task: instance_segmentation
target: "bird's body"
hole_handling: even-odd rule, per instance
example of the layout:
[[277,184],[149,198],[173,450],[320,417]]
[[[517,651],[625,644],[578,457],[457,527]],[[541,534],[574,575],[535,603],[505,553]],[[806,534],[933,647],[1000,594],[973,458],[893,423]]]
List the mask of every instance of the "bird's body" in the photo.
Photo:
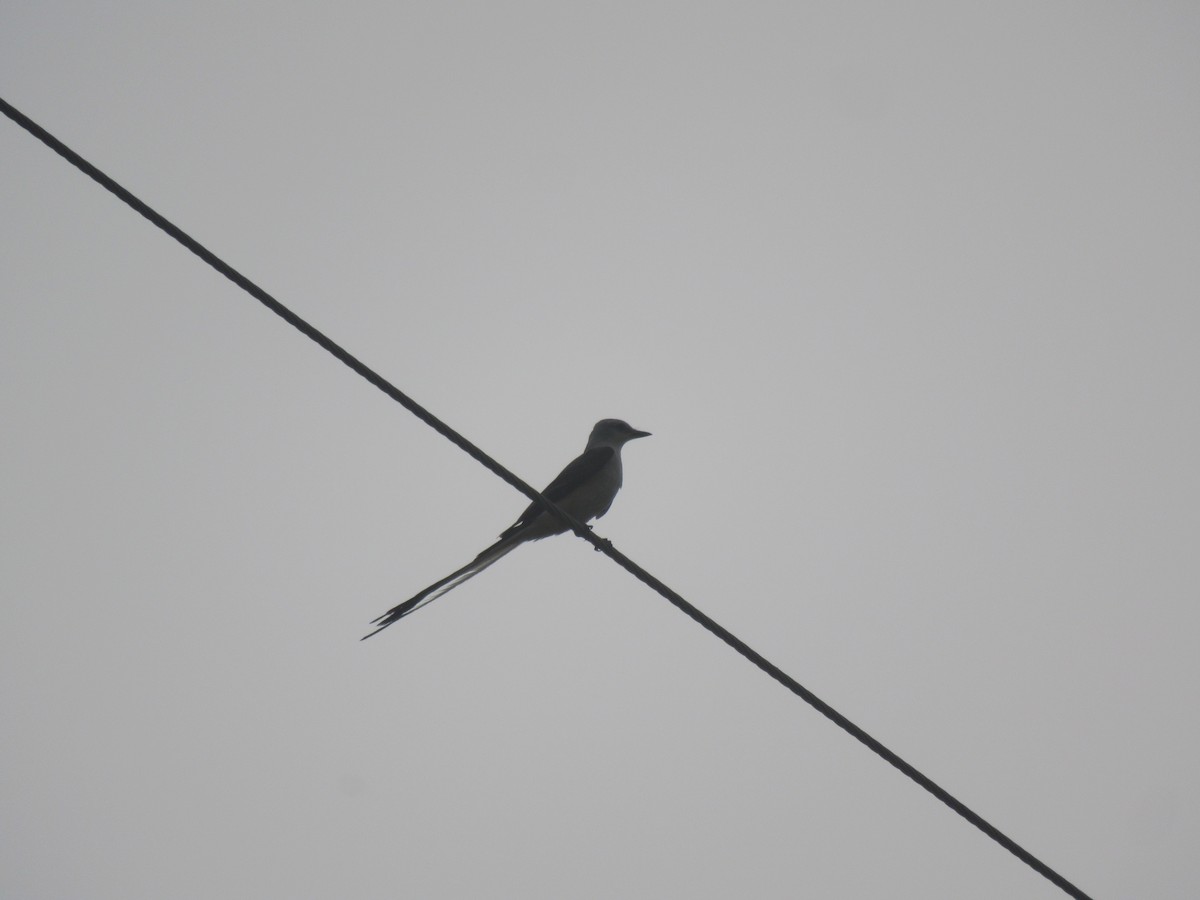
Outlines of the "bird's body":
[[[573,518],[585,523],[602,516],[607,512],[622,484],[621,447],[630,440],[649,435],[618,419],[604,419],[594,426],[584,452],[564,468],[541,494]],[[474,560],[373,621],[377,629],[364,637],[371,637],[482,571],[522,543],[541,539],[570,530],[567,525],[537,502],[532,502],[512,526],[501,533],[499,540],[479,554]]]

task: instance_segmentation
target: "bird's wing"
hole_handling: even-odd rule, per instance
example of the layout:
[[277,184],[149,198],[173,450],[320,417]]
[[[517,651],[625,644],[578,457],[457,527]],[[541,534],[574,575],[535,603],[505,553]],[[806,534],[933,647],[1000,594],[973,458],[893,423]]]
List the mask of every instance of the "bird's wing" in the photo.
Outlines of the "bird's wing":
[[[611,446],[599,446],[588,449],[565,467],[559,474],[542,492],[547,499],[557,504],[598,473],[613,457],[616,451]],[[515,523],[500,534],[503,539],[514,534],[538,516],[546,512],[540,503],[535,501],[530,504]]]

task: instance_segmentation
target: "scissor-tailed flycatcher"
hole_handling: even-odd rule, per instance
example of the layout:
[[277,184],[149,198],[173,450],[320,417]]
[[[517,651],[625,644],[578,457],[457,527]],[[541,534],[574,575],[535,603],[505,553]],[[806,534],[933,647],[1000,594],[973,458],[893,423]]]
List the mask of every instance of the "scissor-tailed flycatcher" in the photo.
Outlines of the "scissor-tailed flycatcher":
[[[608,511],[622,483],[621,449],[628,441],[650,435],[616,419],[603,419],[594,426],[583,453],[565,467],[541,494],[571,516],[584,523],[602,516]],[[480,553],[473,561],[425,589],[372,622],[377,628],[362,639],[372,636],[479,573],[524,542],[538,540],[567,531],[569,527],[537,502],[532,502],[517,521],[502,533],[498,541]]]

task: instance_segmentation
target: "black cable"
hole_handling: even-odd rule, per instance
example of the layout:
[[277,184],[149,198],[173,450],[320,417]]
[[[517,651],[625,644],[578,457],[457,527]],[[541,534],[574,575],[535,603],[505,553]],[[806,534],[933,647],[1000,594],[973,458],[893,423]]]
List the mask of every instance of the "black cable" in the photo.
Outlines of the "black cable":
[[568,524],[572,530],[702,626],[930,793],[1007,850],[1077,900],[1092,900],[1089,896],[945,790],[682,597],[561,509],[292,311],[1,98],[0,111],[217,270],[295,328],[299,330],[495,474]]

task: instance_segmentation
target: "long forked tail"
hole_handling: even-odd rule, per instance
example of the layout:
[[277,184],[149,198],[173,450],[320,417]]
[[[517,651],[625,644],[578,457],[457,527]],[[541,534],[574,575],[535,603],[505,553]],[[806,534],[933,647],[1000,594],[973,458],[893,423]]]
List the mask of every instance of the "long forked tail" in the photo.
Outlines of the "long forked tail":
[[480,553],[471,562],[423,590],[408,600],[396,606],[372,622],[377,628],[359,640],[364,640],[377,634],[400,619],[412,613],[476,575],[497,561],[525,540],[514,535],[500,540]]

